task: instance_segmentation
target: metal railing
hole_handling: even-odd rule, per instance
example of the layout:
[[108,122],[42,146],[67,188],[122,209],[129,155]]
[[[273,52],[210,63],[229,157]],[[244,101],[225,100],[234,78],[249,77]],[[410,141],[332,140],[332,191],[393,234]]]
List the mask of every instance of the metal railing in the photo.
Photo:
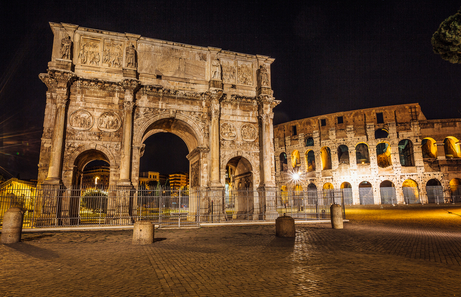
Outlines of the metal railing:
[[218,223],[256,221],[260,220],[273,221],[279,216],[288,215],[298,220],[330,219],[330,205],[335,202],[344,206],[346,201],[353,198],[346,195],[341,191],[320,191],[312,190],[297,192],[284,192],[276,190],[234,190],[230,191],[209,189],[189,190],[162,188],[158,187],[153,189],[142,187],[136,188],[130,187],[84,188],[79,187],[67,188],[59,186],[42,185],[33,190],[18,187],[13,190],[0,192],[0,225],[6,210],[12,207],[21,207],[24,211],[24,227],[38,228],[43,227],[102,226],[119,226],[130,225],[139,220],[147,220],[164,227],[198,226],[202,223]]

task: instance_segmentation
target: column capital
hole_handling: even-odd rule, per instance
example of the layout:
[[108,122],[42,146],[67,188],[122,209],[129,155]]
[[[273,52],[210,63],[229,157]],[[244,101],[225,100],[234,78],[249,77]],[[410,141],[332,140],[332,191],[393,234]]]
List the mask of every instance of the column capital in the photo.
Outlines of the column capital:
[[58,89],[68,89],[72,83],[77,77],[74,73],[67,71],[52,70],[48,70],[48,73],[43,73],[39,74],[39,79],[44,83],[45,83],[48,88],[48,91],[54,91]]
[[128,111],[132,111],[134,107],[135,103],[131,101],[124,101],[124,110]]
[[130,91],[133,93],[137,91],[141,86],[141,84],[138,80],[134,79],[125,79],[121,81],[120,84],[125,90],[126,91]]

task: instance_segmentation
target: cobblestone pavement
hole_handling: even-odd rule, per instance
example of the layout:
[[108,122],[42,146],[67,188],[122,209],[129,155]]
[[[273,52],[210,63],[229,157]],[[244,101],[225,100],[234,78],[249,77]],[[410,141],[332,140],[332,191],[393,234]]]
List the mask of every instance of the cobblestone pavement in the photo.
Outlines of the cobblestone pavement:
[[461,296],[461,207],[452,206],[428,207],[418,207],[374,208],[350,208],[345,214],[350,221],[343,230],[332,230],[330,224],[297,225],[296,239],[275,238],[275,227],[266,225],[226,226],[191,229],[166,229],[156,230],[154,244],[146,246],[131,245],[132,231],[52,232],[22,234],[23,242],[11,245],[0,245],[0,296],[7,296]]

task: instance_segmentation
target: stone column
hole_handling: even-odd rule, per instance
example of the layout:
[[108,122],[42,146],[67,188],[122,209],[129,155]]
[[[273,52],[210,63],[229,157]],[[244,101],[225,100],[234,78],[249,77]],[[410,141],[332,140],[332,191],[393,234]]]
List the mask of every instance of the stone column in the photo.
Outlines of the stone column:
[[64,143],[64,131],[66,116],[66,107],[68,100],[64,95],[58,95],[56,99],[56,110],[55,121],[52,138],[51,154],[47,178],[46,177],[45,184],[56,184],[60,183],[61,179],[61,175],[60,173],[62,164],[62,155]]
[[130,178],[131,176],[131,169],[132,141],[133,110],[134,104],[134,95],[139,86],[139,82],[135,80],[125,80],[121,83],[125,90],[124,107],[123,135],[122,150],[120,168],[120,179],[118,185],[125,186],[131,186]]
[[278,215],[276,211],[276,199],[275,176],[273,173],[274,162],[273,139],[273,127],[272,123],[273,119],[273,114],[272,109],[280,102],[273,100],[272,96],[260,95],[259,100],[259,108],[260,132],[260,183],[258,195],[265,206],[265,211],[263,210],[267,219],[275,219]]
[[66,110],[69,94],[69,87],[75,77],[74,73],[54,70],[49,70],[47,74],[40,74],[39,77],[48,87],[48,92],[50,92],[55,99],[56,110],[55,113],[55,120],[53,130],[51,151],[47,177],[44,182],[46,184],[61,184],[61,178],[62,156],[64,145],[64,131],[66,120]]
[[273,152],[271,155],[272,143],[271,135],[272,133],[272,118],[273,114],[260,114],[261,126],[261,144],[260,148],[262,156],[262,164],[261,168],[262,172],[261,177],[261,184],[267,187],[275,187],[275,182],[273,178],[271,172],[272,172]]
[[210,106],[211,113],[210,136],[210,145],[211,163],[211,167],[210,174],[211,172],[210,187],[222,187],[220,179],[220,140],[219,142],[220,135],[219,126],[220,108],[219,99],[223,92],[217,92],[212,95]]

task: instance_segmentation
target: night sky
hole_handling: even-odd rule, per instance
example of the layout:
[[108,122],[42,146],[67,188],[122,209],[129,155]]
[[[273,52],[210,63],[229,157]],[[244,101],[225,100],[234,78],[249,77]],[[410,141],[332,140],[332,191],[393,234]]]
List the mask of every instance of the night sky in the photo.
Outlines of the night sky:
[[[461,117],[461,65],[450,64],[433,53],[430,40],[440,23],[459,9],[460,1],[304,1],[305,4],[292,5],[287,1],[189,1],[143,1],[103,1],[2,1],[0,5],[1,39],[0,54],[0,173],[8,178],[19,174],[22,179],[36,178],[45,104],[46,87],[38,78],[38,74],[46,71],[51,56],[52,34],[48,22],[62,22],[76,24],[84,27],[139,34],[148,37],[201,46],[211,46],[242,53],[269,55],[276,59],[271,68],[273,95],[282,102],[275,110],[275,123],[335,112],[397,104],[419,102],[426,117],[430,119]],[[154,135],[141,161],[144,168],[163,172],[188,171],[185,145],[177,136]],[[173,153],[182,146],[180,165],[164,167],[164,161],[175,157]],[[163,143],[161,148],[154,148],[156,143]]]

